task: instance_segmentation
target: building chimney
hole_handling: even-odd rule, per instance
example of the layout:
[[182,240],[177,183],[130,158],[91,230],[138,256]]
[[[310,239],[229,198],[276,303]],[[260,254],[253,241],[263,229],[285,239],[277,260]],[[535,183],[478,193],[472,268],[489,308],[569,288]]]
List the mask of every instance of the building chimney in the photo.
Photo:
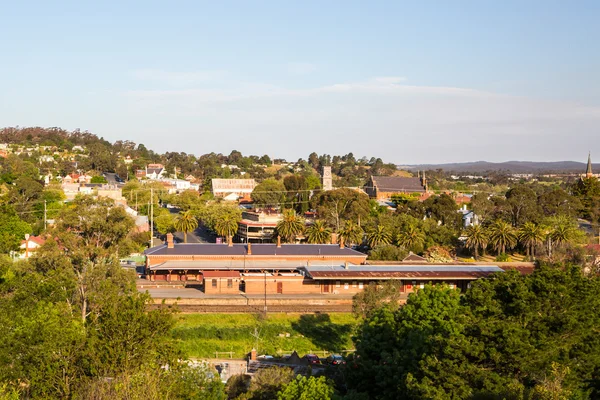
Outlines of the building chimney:
[[281,237],[279,234],[277,237],[277,248],[280,248],[281,246]]
[[257,353],[256,349],[252,349],[250,353],[250,360],[252,361],[256,361],[257,359]]
[[348,261],[345,261],[344,266],[344,267],[347,271],[349,268],[349,266]]
[[247,248],[247,255],[252,255],[251,243],[249,242],[248,241]]
[[338,240],[338,236],[337,233],[332,233],[331,236],[331,244],[337,244]]
[[344,249],[345,248],[344,237],[340,237],[339,244],[340,242],[340,249]]
[[172,233],[168,233],[166,236],[167,242],[167,248],[172,249],[174,248],[174,238]]

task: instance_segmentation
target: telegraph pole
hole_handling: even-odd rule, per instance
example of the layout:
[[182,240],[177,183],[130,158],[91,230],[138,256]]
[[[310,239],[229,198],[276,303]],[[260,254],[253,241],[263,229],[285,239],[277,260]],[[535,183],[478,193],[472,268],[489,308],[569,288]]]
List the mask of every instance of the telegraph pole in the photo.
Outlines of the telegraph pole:
[[47,202],[48,201],[44,200],[44,230],[47,230]]

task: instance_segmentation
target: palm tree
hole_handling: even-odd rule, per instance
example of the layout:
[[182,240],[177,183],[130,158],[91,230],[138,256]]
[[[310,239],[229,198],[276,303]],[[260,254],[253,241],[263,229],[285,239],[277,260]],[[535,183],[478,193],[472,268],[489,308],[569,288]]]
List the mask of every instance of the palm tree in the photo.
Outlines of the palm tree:
[[218,235],[227,237],[228,242],[234,234],[238,231],[238,222],[236,217],[230,214],[224,216],[215,223],[215,230]]
[[560,246],[572,242],[577,237],[577,227],[573,223],[573,222],[566,217],[562,216],[548,218],[548,224],[546,232],[547,236],[546,236],[548,248],[548,256],[552,257],[552,246],[555,244]]
[[517,242],[517,236],[514,229],[510,224],[506,222],[501,220],[497,220],[490,226],[489,231],[490,231],[489,238],[490,243],[494,246],[498,254],[502,254],[505,253],[507,248],[511,248],[515,246]]
[[329,243],[331,239],[332,230],[326,226],[325,222],[321,220],[317,220],[315,223],[306,230],[307,239],[308,243],[313,243],[318,244]]
[[357,224],[350,220],[345,222],[344,226],[339,233],[341,238],[346,244],[351,245],[357,243],[361,243],[363,239],[364,233],[363,229]]
[[416,226],[410,223],[405,229],[399,232],[396,238],[396,241],[398,245],[407,249],[412,249],[416,247],[422,246],[425,240],[425,236],[423,232]]
[[198,221],[194,215],[189,211],[185,211],[187,212],[180,213],[176,218],[174,222],[174,226],[176,230],[184,233],[184,243],[187,243],[187,233],[195,230],[198,225]]
[[475,260],[477,260],[479,255],[477,251],[481,248],[483,250],[487,247],[489,238],[488,239],[488,234],[484,227],[480,225],[472,225],[467,228],[465,233],[466,237],[466,246],[470,249],[474,251]]
[[284,237],[287,242],[291,242],[295,240],[296,236],[302,233],[304,229],[304,222],[302,218],[296,214],[294,210],[290,209],[284,211],[283,215],[283,219],[277,223],[277,228],[278,234]]
[[532,260],[534,259],[535,255],[535,247],[539,244],[543,243],[544,239],[546,235],[543,227],[542,227],[531,222],[526,222],[520,229],[518,233],[518,238],[522,245],[526,247],[527,256]]
[[372,248],[382,244],[390,244],[392,240],[392,236],[389,232],[386,227],[382,225],[379,225],[375,228],[368,232],[366,236],[368,245]]

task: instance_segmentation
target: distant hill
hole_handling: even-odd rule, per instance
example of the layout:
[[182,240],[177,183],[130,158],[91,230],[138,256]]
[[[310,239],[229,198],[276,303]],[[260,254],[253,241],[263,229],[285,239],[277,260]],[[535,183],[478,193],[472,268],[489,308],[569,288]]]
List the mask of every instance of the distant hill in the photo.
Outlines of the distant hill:
[[[398,168],[413,170],[432,170],[441,169],[449,172],[466,173],[488,172],[503,171],[513,173],[584,173],[586,169],[586,163],[570,161],[544,162],[516,161],[511,161],[496,163],[480,161],[475,162],[436,164],[398,165]],[[593,164],[592,168],[595,172],[600,170],[600,164]]]

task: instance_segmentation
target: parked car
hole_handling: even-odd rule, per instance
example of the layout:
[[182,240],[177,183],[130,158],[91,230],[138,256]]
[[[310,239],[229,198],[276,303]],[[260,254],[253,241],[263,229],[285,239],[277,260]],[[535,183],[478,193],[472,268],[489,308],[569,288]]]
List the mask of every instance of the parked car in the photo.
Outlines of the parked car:
[[305,356],[309,364],[321,364],[319,357],[313,354],[308,354]]
[[333,355],[328,356],[326,360],[326,363],[332,365],[339,365],[346,364],[346,362],[342,356],[337,354],[333,354]]

